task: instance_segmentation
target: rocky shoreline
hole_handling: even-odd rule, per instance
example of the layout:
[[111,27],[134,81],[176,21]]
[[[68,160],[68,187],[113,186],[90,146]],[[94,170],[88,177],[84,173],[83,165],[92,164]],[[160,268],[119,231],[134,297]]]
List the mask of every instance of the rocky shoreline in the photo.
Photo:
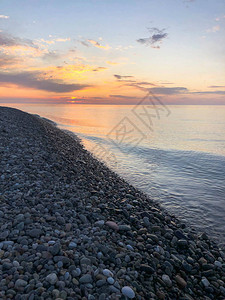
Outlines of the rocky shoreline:
[[146,195],[134,188],[96,159],[73,137],[60,130],[48,121],[12,108],[0,107],[0,158],[1,162],[0,179],[0,299],[86,299],[90,300],[121,299],[225,299],[225,253],[204,234],[199,234],[163,210]]

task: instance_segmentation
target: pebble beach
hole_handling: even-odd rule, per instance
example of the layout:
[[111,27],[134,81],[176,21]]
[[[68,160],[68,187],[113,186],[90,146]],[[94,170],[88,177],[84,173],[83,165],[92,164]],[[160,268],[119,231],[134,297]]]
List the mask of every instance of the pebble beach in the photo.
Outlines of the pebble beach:
[[183,300],[208,299],[225,299],[225,252],[204,233],[200,234],[163,209],[145,194],[133,187],[85,150],[78,138],[59,129],[51,121],[12,108],[0,107],[0,228],[0,299],[32,300],[37,299],[81,299],[85,300],[126,299],[179,299]]

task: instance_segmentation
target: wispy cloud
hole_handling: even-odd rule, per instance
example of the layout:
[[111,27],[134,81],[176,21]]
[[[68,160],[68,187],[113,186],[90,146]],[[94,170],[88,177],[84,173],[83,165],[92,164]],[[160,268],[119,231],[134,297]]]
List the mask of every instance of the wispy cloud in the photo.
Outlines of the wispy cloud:
[[113,95],[109,95],[109,97],[113,98],[128,99],[128,100],[130,99],[134,100],[132,99],[137,99],[137,97],[130,96],[117,94],[111,94]]
[[107,61],[106,62],[106,63],[113,66],[114,65],[116,65],[121,64],[117,62]]
[[3,63],[3,59],[9,63],[9,59],[3,57],[2,55],[9,56],[12,60],[13,56],[21,59],[21,61],[24,61],[24,68],[30,64],[40,64],[39,58],[43,59],[44,63],[49,62],[58,64],[59,60],[72,59],[72,57],[74,61],[74,54],[75,50],[71,50],[66,53],[62,53],[56,50],[50,50],[51,41],[54,45],[57,42],[65,42],[70,41],[70,38],[57,38],[47,41],[42,39],[36,40],[24,39],[11,35],[6,32],[0,32],[0,53],[2,56],[2,65]]
[[[218,91],[192,91],[185,87],[179,87],[181,86],[175,87],[177,86],[173,87],[162,86],[162,84],[166,85],[170,84],[174,84],[175,83],[167,82],[161,83],[159,84],[151,82],[136,80],[134,76],[130,76],[114,75],[114,76],[117,80],[117,81],[121,83],[121,86],[125,86],[132,87],[136,88],[145,92],[150,91],[155,94],[157,95],[164,96],[181,95],[202,94],[211,94],[224,95],[225,91],[220,90]],[[213,86],[209,86],[209,88],[225,88],[225,86],[221,86],[211,85]],[[121,97],[122,99],[122,95],[112,95],[114,97]]]
[[98,67],[93,69],[92,70],[92,71],[97,72],[106,70],[109,68],[103,67]]
[[219,31],[220,30],[220,26],[218,25],[214,25],[216,26],[211,27],[213,28],[207,29],[207,33],[208,32],[214,33]]
[[79,41],[82,45],[86,47],[90,47],[90,44],[88,42],[84,41]]
[[218,17],[214,20],[218,22],[225,18],[225,15]]
[[132,45],[125,46],[121,45],[117,45],[119,46],[116,46],[115,50],[117,50],[123,52],[130,49],[134,48],[134,46]]
[[43,54],[42,59],[44,60],[48,60],[52,61],[52,60],[54,61],[59,59],[60,57],[61,59],[61,55],[55,51],[50,51],[48,52]]
[[164,39],[168,37],[168,33],[165,32],[165,29],[160,30],[160,29],[153,27],[148,29],[150,33],[150,36],[146,38],[141,38],[136,41],[139,43],[147,46],[151,46],[153,48],[159,49],[161,44]]
[[116,74],[113,76],[118,80],[129,78],[135,77],[134,76],[126,75],[125,76],[123,75],[124,76]]
[[47,53],[46,49],[42,49],[30,39],[24,39],[17,37],[11,35],[6,32],[0,32],[0,61],[1,67],[5,68],[7,65],[11,70],[13,67],[18,68],[25,67],[35,58],[42,57],[43,53]]
[[71,40],[71,38],[57,38],[53,41],[58,42],[66,42]]
[[23,61],[23,59],[19,57],[11,55],[7,55],[4,53],[0,53],[0,67],[3,68],[14,68],[15,66]]
[[87,87],[88,87],[88,85],[80,84],[68,84],[58,80],[58,81],[50,79],[45,79],[41,78],[43,74],[39,72],[28,72],[12,73],[0,72],[0,83],[5,84],[13,84],[24,87],[34,89],[57,93],[65,93],[83,89]]
[[5,15],[0,15],[0,19],[9,19],[9,16]]
[[148,89],[155,94],[162,95],[173,95],[190,94],[210,94],[225,95],[225,91],[220,91],[222,90],[216,91],[191,91],[185,87],[170,87],[172,88],[166,87],[156,87]]
[[192,92],[192,94],[214,94],[221,95],[225,95],[225,91],[219,91],[221,90],[217,91],[202,91]]
[[150,82],[137,81],[133,80],[132,82],[128,82],[124,84],[127,86],[128,86],[136,88],[141,90],[146,91],[148,90],[150,86],[155,86],[155,84]]
[[[143,81],[139,81],[134,78],[134,76],[128,75],[130,76],[124,75],[126,76],[118,75],[115,74],[114,77],[119,81],[117,82],[121,82],[123,85],[128,86],[134,87],[139,89],[144,90],[148,88],[150,86],[155,86],[155,84],[151,82]],[[133,79],[130,79],[131,78]]]
[[160,82],[161,85],[168,85],[175,84],[173,82]]
[[188,89],[184,87],[170,87],[172,88],[168,87],[156,87],[149,89],[149,90],[155,94],[164,95],[171,95],[178,94],[189,93]]
[[88,39],[85,41],[79,41],[82,45],[88,47],[92,45],[92,46],[105,50],[109,50],[111,47],[109,45],[105,45],[105,46],[99,43],[99,42],[92,39]]
[[211,85],[213,86],[209,86],[209,88],[225,88],[225,86],[217,85]]
[[8,47],[21,45],[26,46],[37,48],[38,48],[38,46],[34,44],[32,40],[28,39],[22,39],[18,37],[15,37],[4,32],[0,32],[0,46],[3,46]]
[[57,42],[66,42],[71,41],[71,40],[70,36],[69,38],[55,38],[48,40],[43,39],[43,38],[39,40],[40,42],[48,44],[55,44]]

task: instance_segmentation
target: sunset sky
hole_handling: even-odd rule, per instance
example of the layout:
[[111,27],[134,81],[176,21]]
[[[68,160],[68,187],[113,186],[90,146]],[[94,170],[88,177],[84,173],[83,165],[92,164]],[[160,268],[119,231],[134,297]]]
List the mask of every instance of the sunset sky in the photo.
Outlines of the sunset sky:
[[225,104],[225,0],[136,0],[65,0],[0,0],[0,102],[61,103],[133,104],[138,102],[149,90],[169,104]]

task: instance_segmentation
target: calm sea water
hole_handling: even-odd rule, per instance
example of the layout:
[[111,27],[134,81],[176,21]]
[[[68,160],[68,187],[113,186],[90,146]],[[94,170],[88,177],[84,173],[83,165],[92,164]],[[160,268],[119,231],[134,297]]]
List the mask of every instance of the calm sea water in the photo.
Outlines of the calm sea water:
[[43,105],[11,104],[9,105],[31,113],[35,113],[57,122],[60,128],[72,131],[81,138],[86,148],[92,152],[133,185],[147,193],[168,210],[198,230],[207,232],[210,236],[222,245],[225,245],[225,106],[153,106],[145,105],[133,106],[111,105]]

